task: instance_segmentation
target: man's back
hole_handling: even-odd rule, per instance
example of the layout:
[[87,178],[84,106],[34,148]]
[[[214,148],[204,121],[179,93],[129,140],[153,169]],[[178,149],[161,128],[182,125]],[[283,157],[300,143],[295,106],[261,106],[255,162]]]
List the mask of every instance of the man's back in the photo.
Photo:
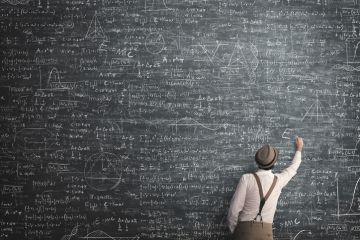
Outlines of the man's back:
[[[228,216],[228,222],[231,232],[234,232],[236,225],[240,222],[252,222],[259,212],[260,200],[259,188],[254,175],[252,174],[244,174],[240,179],[230,205]],[[255,173],[259,178],[263,194],[266,195],[272,184],[275,176],[277,176],[277,180],[271,193],[265,203],[260,214],[264,223],[271,224],[273,223],[274,216],[279,196],[280,196],[282,188],[287,185],[287,184],[296,173],[301,161],[302,139],[301,140],[301,147],[297,147],[291,164],[284,170],[281,173],[273,174],[271,170],[266,170],[260,169]],[[255,221],[261,221],[260,216]]]

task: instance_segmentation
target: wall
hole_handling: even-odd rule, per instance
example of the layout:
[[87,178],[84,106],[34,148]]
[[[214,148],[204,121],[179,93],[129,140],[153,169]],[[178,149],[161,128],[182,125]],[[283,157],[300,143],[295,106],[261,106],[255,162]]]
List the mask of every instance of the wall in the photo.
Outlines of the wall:
[[1,178],[0,239],[230,239],[226,224],[226,214],[238,180],[242,174],[254,170],[254,153],[263,143],[270,143],[279,148],[281,156],[275,170],[280,172],[291,161],[294,151],[293,141],[297,134],[304,138],[303,162],[296,176],[283,191],[279,200],[274,229],[275,239],[360,239],[359,151],[360,81],[360,10],[359,1],[309,0],[184,0],[78,0],[74,1],[26,0],[2,0],[0,4],[0,44],[1,48],[0,97]]

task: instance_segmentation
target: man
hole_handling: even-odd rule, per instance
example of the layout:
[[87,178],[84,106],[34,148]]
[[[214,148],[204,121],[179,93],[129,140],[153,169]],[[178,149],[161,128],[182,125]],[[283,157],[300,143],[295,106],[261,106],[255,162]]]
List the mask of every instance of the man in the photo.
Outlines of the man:
[[259,169],[254,174],[245,174],[241,177],[231,202],[227,218],[229,228],[235,240],[273,240],[272,225],[278,199],[282,190],[296,173],[301,161],[301,153],[304,144],[302,138],[296,136],[295,145],[295,152],[291,165],[278,174],[272,174],[272,169],[279,156],[279,151],[267,143],[256,152],[255,159]]

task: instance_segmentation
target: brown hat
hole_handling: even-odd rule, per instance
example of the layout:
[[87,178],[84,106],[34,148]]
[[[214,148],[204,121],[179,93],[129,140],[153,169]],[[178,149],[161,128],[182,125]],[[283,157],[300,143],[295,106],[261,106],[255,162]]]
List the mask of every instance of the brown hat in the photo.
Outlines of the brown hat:
[[270,145],[268,144],[266,144],[257,151],[255,156],[255,160],[259,167],[260,168],[269,168],[273,166],[277,160],[279,155],[279,151]]

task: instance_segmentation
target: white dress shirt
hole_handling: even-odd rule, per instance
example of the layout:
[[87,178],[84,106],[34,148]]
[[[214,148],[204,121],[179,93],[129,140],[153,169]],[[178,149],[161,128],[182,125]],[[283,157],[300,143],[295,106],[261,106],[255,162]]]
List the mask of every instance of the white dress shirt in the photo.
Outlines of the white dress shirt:
[[[229,229],[233,234],[238,221],[252,221],[256,216],[259,210],[260,201],[259,190],[254,176],[250,173],[242,175],[232,198],[227,218]],[[278,178],[277,182],[273,191],[267,200],[262,210],[263,222],[269,223],[273,223],[273,220],[277,204],[282,188],[286,186],[287,184],[296,173],[301,161],[301,151],[296,151],[294,157],[290,166],[283,170],[281,173],[273,174],[271,170],[264,170],[260,169],[255,173],[259,176],[263,191],[264,196],[266,195],[273,181],[275,174]],[[260,221],[260,217],[258,217],[256,221]]]

